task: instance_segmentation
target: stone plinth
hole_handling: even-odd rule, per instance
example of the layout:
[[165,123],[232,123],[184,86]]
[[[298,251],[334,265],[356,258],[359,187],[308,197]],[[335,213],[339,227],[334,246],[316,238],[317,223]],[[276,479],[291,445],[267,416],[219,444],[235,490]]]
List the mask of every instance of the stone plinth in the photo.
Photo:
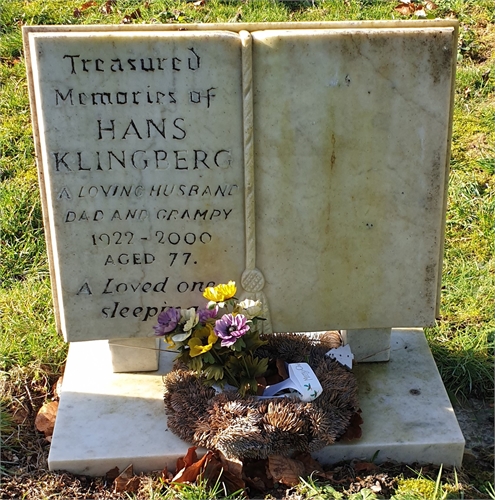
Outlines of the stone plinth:
[[137,371],[142,372],[155,371],[159,369],[159,338],[134,338],[132,339],[114,339],[108,341],[109,347],[111,354],[113,372],[133,372]]
[[[138,472],[162,469],[166,466],[174,470],[177,458],[184,455],[190,445],[182,441],[167,429],[163,400],[162,375],[170,369],[174,354],[160,352],[160,371],[145,373],[113,373],[107,341],[93,341],[71,344],[64,380],[59,410],[49,457],[49,465],[52,470],[67,470],[73,473],[91,475],[102,475],[115,466],[122,470],[131,463]],[[346,459],[361,458],[369,460],[378,452],[377,461],[394,460],[407,463],[433,463],[460,466],[464,448],[464,440],[422,330],[392,330],[391,343],[391,357],[389,363],[369,363],[356,365],[354,370],[358,379],[359,395],[364,423],[362,439],[348,443],[338,443],[315,454],[315,458],[326,464]]]

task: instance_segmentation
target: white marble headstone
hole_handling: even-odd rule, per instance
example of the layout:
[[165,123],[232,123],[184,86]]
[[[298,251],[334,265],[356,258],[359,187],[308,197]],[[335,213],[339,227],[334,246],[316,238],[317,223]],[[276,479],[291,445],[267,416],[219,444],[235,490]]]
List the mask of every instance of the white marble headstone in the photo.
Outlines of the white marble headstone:
[[[415,330],[389,332],[391,327],[431,325],[438,307],[449,156],[457,22],[456,21],[328,23],[24,27],[25,47],[57,325],[68,341],[111,339],[114,371],[155,370],[153,356],[145,356],[149,366],[135,353],[154,340],[138,338],[150,336],[159,311],[168,305],[187,307],[204,303],[200,291],[209,284],[236,280],[239,293],[265,299],[268,331],[316,331],[339,327],[355,351],[357,361],[385,361],[394,350],[390,363],[356,366],[364,419],[362,440],[326,448],[316,457],[327,462],[380,455],[377,459],[460,465],[465,444],[423,335]],[[95,475],[133,463],[137,472],[172,466],[189,446],[170,435],[163,414],[161,379],[172,357],[163,352],[160,370],[147,374],[112,373],[106,341],[72,344],[49,459],[50,468]],[[390,418],[383,419],[384,409],[390,408]]]
[[25,28],[26,48],[53,287],[59,327],[68,341],[149,336],[160,311],[167,306],[189,307],[202,304],[201,290],[210,285],[235,279],[241,293],[263,298],[269,307],[267,330],[280,331],[316,331],[333,328],[354,330],[432,325],[438,308],[449,153],[456,40],[456,24],[442,21],[418,23],[354,23],[191,25],[181,31],[175,26]]

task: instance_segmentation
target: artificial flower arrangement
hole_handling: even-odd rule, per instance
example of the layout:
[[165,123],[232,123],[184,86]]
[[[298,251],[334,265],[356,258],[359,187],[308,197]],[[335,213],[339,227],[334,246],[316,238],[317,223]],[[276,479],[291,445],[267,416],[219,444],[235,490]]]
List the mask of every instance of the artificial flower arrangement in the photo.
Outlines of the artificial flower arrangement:
[[236,387],[241,395],[256,394],[258,390],[257,377],[261,377],[266,372],[268,365],[268,358],[259,358],[254,355],[256,349],[267,343],[259,338],[258,323],[264,319],[259,316],[262,309],[261,302],[248,299],[239,302],[235,297],[236,289],[235,282],[229,280],[229,283],[207,288],[202,295],[209,301],[205,308],[193,308],[185,309],[170,307],[160,313],[157,324],[154,328],[156,336],[164,337],[169,349],[178,352],[177,360],[181,361],[202,378],[206,385],[223,387],[227,384]]

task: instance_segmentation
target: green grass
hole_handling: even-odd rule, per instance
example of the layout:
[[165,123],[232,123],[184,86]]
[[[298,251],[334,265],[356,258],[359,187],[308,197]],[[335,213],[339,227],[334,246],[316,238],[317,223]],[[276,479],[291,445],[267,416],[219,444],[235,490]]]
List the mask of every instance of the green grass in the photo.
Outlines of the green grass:
[[[344,0],[305,2],[280,2],[273,0],[233,1],[209,0],[203,5],[173,0],[117,0],[110,9],[104,9],[107,0],[96,0],[95,4],[82,9],[85,0],[0,0],[0,211],[1,263],[0,308],[2,316],[2,329],[0,337],[0,369],[36,377],[40,372],[57,373],[63,364],[68,348],[55,332],[35,161],[20,26],[29,24],[172,23],[208,22],[313,21],[381,19],[402,18],[394,11],[395,1]],[[469,396],[493,398],[493,382],[495,271],[494,244],[495,236],[495,10],[492,0],[438,0],[437,17],[452,16],[461,20],[455,102],[451,169],[446,228],[441,314],[436,326],[425,331],[445,384],[452,397],[463,399]],[[310,484],[304,494],[309,498],[332,498]],[[192,494],[182,498],[198,498]]]

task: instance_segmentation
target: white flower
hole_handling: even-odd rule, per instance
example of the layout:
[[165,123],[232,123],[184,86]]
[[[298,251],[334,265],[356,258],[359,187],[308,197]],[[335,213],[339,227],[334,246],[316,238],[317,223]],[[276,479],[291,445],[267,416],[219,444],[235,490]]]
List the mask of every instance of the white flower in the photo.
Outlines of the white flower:
[[192,333],[192,332],[190,329],[188,332],[179,334],[176,334],[172,336],[172,341],[175,343],[182,342],[189,338]]
[[191,308],[186,310],[182,310],[182,318],[181,318],[185,323],[183,329],[184,332],[188,332],[194,328],[197,324],[199,320],[199,316],[197,313],[195,308]]
[[255,301],[250,299],[246,299],[238,303],[238,307],[240,308],[242,313],[250,319],[260,315],[262,311],[262,304],[260,300]]

